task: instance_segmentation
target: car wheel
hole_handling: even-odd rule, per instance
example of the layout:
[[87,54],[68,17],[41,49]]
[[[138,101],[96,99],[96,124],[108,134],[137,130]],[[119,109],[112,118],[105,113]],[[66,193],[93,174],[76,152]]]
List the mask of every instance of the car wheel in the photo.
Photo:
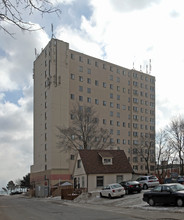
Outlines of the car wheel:
[[143,186],[144,191],[145,190],[149,188],[148,187],[145,183]]
[[109,199],[113,198],[112,197],[110,193],[108,195]]
[[151,198],[148,200],[148,204],[151,206],[154,206],[155,204],[155,202],[153,198]]
[[103,196],[101,192],[100,191],[100,196],[102,199]]
[[178,207],[182,207],[183,205],[183,200],[180,198],[178,198],[177,201],[177,205]]
[[140,190],[137,192],[140,193],[142,191]]

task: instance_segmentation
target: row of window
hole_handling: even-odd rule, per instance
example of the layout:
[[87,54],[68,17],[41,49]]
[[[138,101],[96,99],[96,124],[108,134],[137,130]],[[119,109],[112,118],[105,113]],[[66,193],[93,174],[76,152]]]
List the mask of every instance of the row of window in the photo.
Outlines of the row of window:
[[[131,145],[131,140],[122,139],[122,142],[121,139],[116,139],[116,144],[121,144],[121,143],[125,145],[127,145],[125,144]],[[139,141],[140,140],[133,140],[132,143],[134,146],[138,146],[140,144]],[[110,138],[110,143],[115,143],[115,142],[114,138]]]
[[[142,155],[144,153],[147,154],[148,153],[148,149],[141,149],[143,148],[139,149],[139,151]],[[137,148],[133,148],[132,151],[133,154],[138,154],[138,149]],[[154,154],[155,153],[155,149],[150,149],[149,151],[150,155]],[[131,149],[129,149],[129,154],[131,151]]]
[[[114,80],[114,76],[113,75],[109,75],[109,80],[113,81]],[[79,66],[79,72],[83,72],[83,66]],[[91,74],[91,72],[92,74],[91,69],[88,68],[87,70],[87,74]],[[119,83],[120,81],[120,77],[116,77],[116,82]],[[72,73],[71,78],[74,79],[74,74],[73,75]]]
[[[131,72],[129,71],[126,71],[123,69],[120,70],[120,69],[114,66],[108,65],[104,63],[103,62],[102,67],[104,70],[109,69],[109,71],[119,73],[117,74],[121,74],[125,76],[127,72],[129,77],[131,77]],[[149,81],[150,80],[150,82],[154,84],[155,83],[155,79],[151,77],[152,78],[150,78],[146,75],[141,74],[139,73],[133,72],[132,76],[134,77],[132,78],[139,79],[139,76],[141,80]],[[84,62],[84,58],[81,55],[77,56],[73,54],[72,52],[71,55],[70,54],[72,60],[73,60],[77,57],[78,61],[82,63]],[[91,66],[92,62],[90,58],[86,58],[86,62],[89,66],[90,64]],[[98,61],[94,61],[94,65],[95,67],[99,67],[101,64],[100,62],[100,65]]]
[[[105,71],[109,67],[109,69],[112,73],[113,72],[115,71],[115,67],[114,66],[108,66],[105,62],[104,64],[103,62],[102,67]],[[126,75],[126,73],[124,69],[122,70],[121,70],[118,68],[116,68],[116,74],[117,72],[118,74],[122,73],[122,75]],[[78,61],[82,63],[84,62],[84,60],[82,56],[80,54],[78,57]],[[86,61],[87,64],[90,65],[92,64],[91,59],[87,58]],[[98,61],[94,61],[94,63],[95,67],[99,67],[100,66]],[[76,56],[72,53],[71,54],[71,59],[74,60],[75,60]]]
[[[110,138],[110,143],[114,144],[117,143],[115,144],[131,145],[131,140],[122,139],[116,138],[118,139]],[[136,146],[140,144],[138,140],[133,140],[132,143],[135,147]],[[99,139],[97,136],[95,139],[95,142],[98,142],[99,140]],[[104,143],[108,141],[107,140],[105,137],[103,140]],[[73,141],[75,138],[75,137],[73,134],[72,137]],[[117,130],[117,133],[121,131]],[[120,149],[119,147],[118,149]],[[82,147],[81,148],[82,150]],[[130,154],[130,151],[129,152]]]
[[[134,89],[133,91],[133,95],[137,96],[141,95],[140,96],[144,97],[149,98],[149,96],[147,92],[144,93],[143,91],[139,91]],[[150,99],[154,99],[153,100],[155,99],[155,95],[151,94],[150,95]],[[129,95],[130,94],[130,90],[128,90]]]
[[[152,108],[156,107],[154,102],[150,102],[142,100],[140,100],[141,105],[150,106]],[[119,108],[120,110],[121,106],[119,103],[116,103],[116,105],[112,102],[109,102],[109,106],[114,109],[115,105],[118,110]],[[90,97],[86,97],[86,101],[89,103],[92,103],[92,98]],[[78,101],[84,101],[84,97],[80,95],[79,97],[78,95]],[[134,104],[138,104],[139,102],[139,100],[133,98],[133,102]],[[133,105],[133,110],[134,112],[138,112],[138,107],[134,106]],[[75,94],[70,94],[70,99],[74,100],[75,98]],[[94,99],[94,104],[99,104],[99,99]],[[107,101],[103,100],[102,103],[103,106],[107,106]],[[87,88],[87,90],[89,94],[91,93],[91,89],[89,88]],[[126,106],[124,105],[122,105],[122,108],[124,111],[126,108]],[[117,100],[120,100],[120,96],[118,94],[117,96]],[[113,94],[110,94],[110,97],[113,97]],[[128,102],[130,103],[130,98],[128,98]],[[47,105],[45,105],[45,108],[47,108]],[[147,112],[148,114],[148,110],[146,110]],[[130,106],[129,109],[130,111]],[[153,114],[153,111],[152,112]]]
[[[143,171],[141,170],[149,170],[146,168],[148,167],[143,165],[137,166],[139,165],[133,165],[133,170],[138,171],[139,170]],[[155,170],[155,166],[151,165],[150,167],[150,171],[154,171]]]
[[[145,84],[145,87],[143,83],[140,83],[140,88],[146,88],[144,89],[148,90],[148,86],[149,85]],[[139,87],[139,83],[137,81],[133,81],[132,85],[135,87]],[[153,92],[155,91],[155,87],[151,86],[150,87],[150,91]],[[128,85],[131,85],[131,83],[132,82],[128,81]]]
[[[150,112],[148,109],[140,108],[140,112],[143,113],[148,114],[149,112],[151,116],[152,115],[154,116],[155,111],[154,110],[150,110]],[[148,118],[149,117],[144,116],[140,116],[140,120],[143,121],[149,122],[147,121],[149,121]],[[135,112],[139,112],[139,108],[134,106],[133,107],[133,111]],[[155,118],[153,117],[154,118],[150,118],[150,123],[153,124],[155,124]],[[138,115],[133,115],[133,119],[138,121],[139,119]],[[109,116],[113,117],[114,116],[115,116],[113,111],[110,111],[109,114]],[[120,112],[116,112],[116,117],[120,118]],[[138,124],[134,123],[133,126],[134,128],[138,128]],[[99,104],[99,100],[97,99],[95,99],[95,104],[99,105],[97,104]],[[122,105],[122,110],[126,110],[126,105]],[[131,107],[129,105],[128,107],[128,111],[131,111]],[[128,119],[131,119],[131,117],[132,116],[128,115]],[[106,104],[106,102],[103,102],[104,107]],[[71,115],[71,119],[73,119],[73,115]],[[47,116],[45,112],[45,116],[47,119]],[[119,109],[119,106],[118,107]]]
[[[144,129],[148,130],[148,125],[144,125],[142,124],[138,125],[137,123],[133,123],[133,128],[138,129],[139,125],[140,127],[140,129]],[[107,123],[108,120],[110,125],[114,125],[115,124],[113,120],[102,119],[102,122],[105,126]],[[150,118],[151,125],[152,124],[154,124],[150,126],[150,130],[154,130],[155,127],[154,126],[155,123],[154,118]],[[141,122],[142,121],[148,122],[148,118],[143,116],[139,117],[141,118]],[[74,116],[72,113],[70,116],[71,121],[72,120],[74,120]],[[120,114],[118,111],[116,114],[117,118],[120,118]],[[120,125],[120,123],[118,120],[116,124],[119,128]],[[136,117],[136,120],[134,116],[136,115],[133,115],[133,119],[137,121],[138,121],[138,117]],[[126,127],[126,126],[125,122],[122,122],[122,126],[125,127]],[[113,116],[113,112],[111,110],[110,112],[110,116]],[[130,128],[130,123],[128,123],[128,127]],[[96,118],[97,123],[98,122],[98,118]],[[130,119],[130,117],[127,118]],[[138,135],[133,135],[136,136]]]
[[[84,91],[83,86],[79,85],[78,89],[81,93],[82,92]],[[139,103],[139,99],[137,98],[133,98],[133,102],[138,104]],[[114,98],[114,94],[112,92],[111,94],[110,92],[109,96],[112,100]],[[90,94],[91,92],[91,88],[87,87],[86,91]],[[150,99],[153,99],[154,101],[155,97],[155,96],[151,94],[150,95]],[[118,94],[116,96],[118,101],[119,99],[120,101],[120,95]],[[148,98],[148,93],[145,93],[145,97]],[[144,93],[142,92],[140,92],[141,96],[144,96]],[[47,96],[47,90],[45,93],[45,99]],[[142,104],[145,102],[142,100],[140,100],[141,104]],[[130,103],[130,99],[129,97],[129,101]],[[129,90],[128,93],[130,94]],[[125,91],[124,89],[123,92]],[[117,88],[119,88],[118,86]]]
[[[141,103],[139,104],[148,106],[150,103],[150,107],[154,107],[155,103],[154,105],[154,102],[150,102],[146,100],[141,100],[143,99],[140,100],[136,98],[133,98],[133,102],[134,104],[138,104]],[[131,100],[129,97],[128,100],[129,104],[131,101]]]
[[[137,158],[139,157],[133,157],[133,163],[138,163],[140,158],[140,162],[143,162],[144,164],[145,160],[143,157]],[[151,157],[149,161],[152,163],[156,162],[155,161],[155,157]]]
[[[134,129],[138,129],[140,126],[140,129],[144,129],[148,130],[148,125],[146,125],[140,124],[140,125],[137,123],[133,123],[133,127]],[[155,122],[154,118],[150,118],[150,123],[154,125],[152,125],[150,126],[150,130],[152,130],[152,132],[155,128],[154,126]],[[143,121],[148,122],[148,118],[146,117],[141,116],[141,121]],[[102,119],[102,121],[104,125],[107,124],[107,119]],[[113,120],[109,120],[109,124],[112,125],[114,125],[114,121]],[[72,113],[70,116],[71,120],[74,120],[74,116]],[[117,118],[120,118],[120,114],[121,113],[117,112]],[[126,127],[126,123],[124,122],[122,122],[122,126],[125,127]],[[120,126],[120,122],[118,121],[117,120],[117,124],[118,128]],[[110,112],[110,116],[113,116],[113,112],[111,110]],[[131,128],[131,124],[129,123],[128,122],[128,127]],[[137,116],[136,119],[133,117],[134,120],[138,121]],[[96,122],[99,122],[98,119],[99,118],[96,118]],[[127,118],[130,119],[130,117]],[[138,135],[133,135],[136,136]]]
[[[148,90],[148,86],[146,83],[145,85],[141,83],[140,86],[140,88]],[[78,77],[79,82],[84,82],[84,77],[80,75]],[[107,88],[107,84],[106,82],[102,82],[102,86],[103,88]],[[75,74],[71,73],[70,78],[73,80],[75,80]],[[155,87],[151,86],[150,87],[150,92],[155,92]],[[99,86],[99,82],[98,80],[94,80],[94,82],[95,86]],[[89,84],[91,84],[91,78],[87,78],[86,82]],[[109,86],[110,89],[114,89],[114,85],[110,83]],[[133,85],[136,87],[138,87],[138,83],[137,82],[133,82]],[[120,86],[118,86],[116,87],[117,91],[120,91]],[[129,80],[128,83],[129,87],[131,84],[131,83]],[[117,81],[120,82],[120,80],[121,79],[117,78]],[[136,93],[136,89],[134,92]],[[144,94],[142,93],[141,93],[142,95]],[[129,92],[130,94],[130,89]],[[124,90],[126,89],[122,89]],[[124,92],[126,91],[122,91]]]

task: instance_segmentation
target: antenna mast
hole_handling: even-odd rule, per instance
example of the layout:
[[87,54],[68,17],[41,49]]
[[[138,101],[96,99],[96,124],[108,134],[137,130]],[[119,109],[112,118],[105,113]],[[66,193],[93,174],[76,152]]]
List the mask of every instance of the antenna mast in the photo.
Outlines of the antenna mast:
[[149,74],[151,74],[151,59],[149,59]]
[[55,37],[53,32],[55,31],[53,31],[54,27],[53,29],[53,24],[51,24],[51,34],[52,32],[51,38],[54,38]]
[[148,65],[146,65],[146,72],[148,75]]
[[140,65],[140,70],[142,73],[142,65]]
[[37,50],[35,47],[35,58],[37,58],[38,57]]

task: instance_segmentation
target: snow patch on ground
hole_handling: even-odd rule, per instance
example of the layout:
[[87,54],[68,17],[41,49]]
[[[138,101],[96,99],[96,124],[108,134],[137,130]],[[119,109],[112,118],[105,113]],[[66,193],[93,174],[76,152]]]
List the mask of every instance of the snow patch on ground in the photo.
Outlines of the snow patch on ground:
[[131,195],[126,195],[122,198],[111,198],[113,199],[105,198],[101,198],[99,194],[99,191],[95,192],[87,193],[83,193],[73,201],[73,203],[84,204],[89,204],[110,206],[128,208],[135,208],[154,211],[164,211],[178,213],[184,213],[184,207],[168,206],[156,206],[152,207],[142,200],[144,191],[140,193],[130,194]]
[[140,209],[154,211],[165,211],[175,213],[184,213],[184,207],[170,206],[156,206],[152,207],[142,200],[144,191],[140,193],[138,193],[127,195],[121,198],[111,198],[113,199],[105,198],[101,198],[98,190],[94,192],[87,193],[83,193],[74,200],[73,201],[69,200],[61,200],[61,196],[55,197],[51,197],[47,198],[47,201],[51,201],[59,203],[61,202],[69,205],[70,204],[88,204],[99,205],[110,207],[119,207],[127,208]]

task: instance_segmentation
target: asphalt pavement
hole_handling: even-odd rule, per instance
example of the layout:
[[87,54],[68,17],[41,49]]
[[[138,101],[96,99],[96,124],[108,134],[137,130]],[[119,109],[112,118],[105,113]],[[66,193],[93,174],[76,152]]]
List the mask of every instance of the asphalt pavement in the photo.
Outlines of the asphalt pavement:
[[96,192],[91,194],[84,194],[79,197],[73,201],[61,200],[60,197],[48,198],[31,198],[24,196],[20,195],[10,196],[0,196],[0,220],[43,220],[84,220],[124,220],[136,220],[140,219],[159,220],[184,220],[184,207],[162,206],[151,207],[146,203],[142,201],[142,193],[138,194],[126,195],[122,198],[115,198],[111,199],[105,198],[100,198],[99,194],[100,193]]

